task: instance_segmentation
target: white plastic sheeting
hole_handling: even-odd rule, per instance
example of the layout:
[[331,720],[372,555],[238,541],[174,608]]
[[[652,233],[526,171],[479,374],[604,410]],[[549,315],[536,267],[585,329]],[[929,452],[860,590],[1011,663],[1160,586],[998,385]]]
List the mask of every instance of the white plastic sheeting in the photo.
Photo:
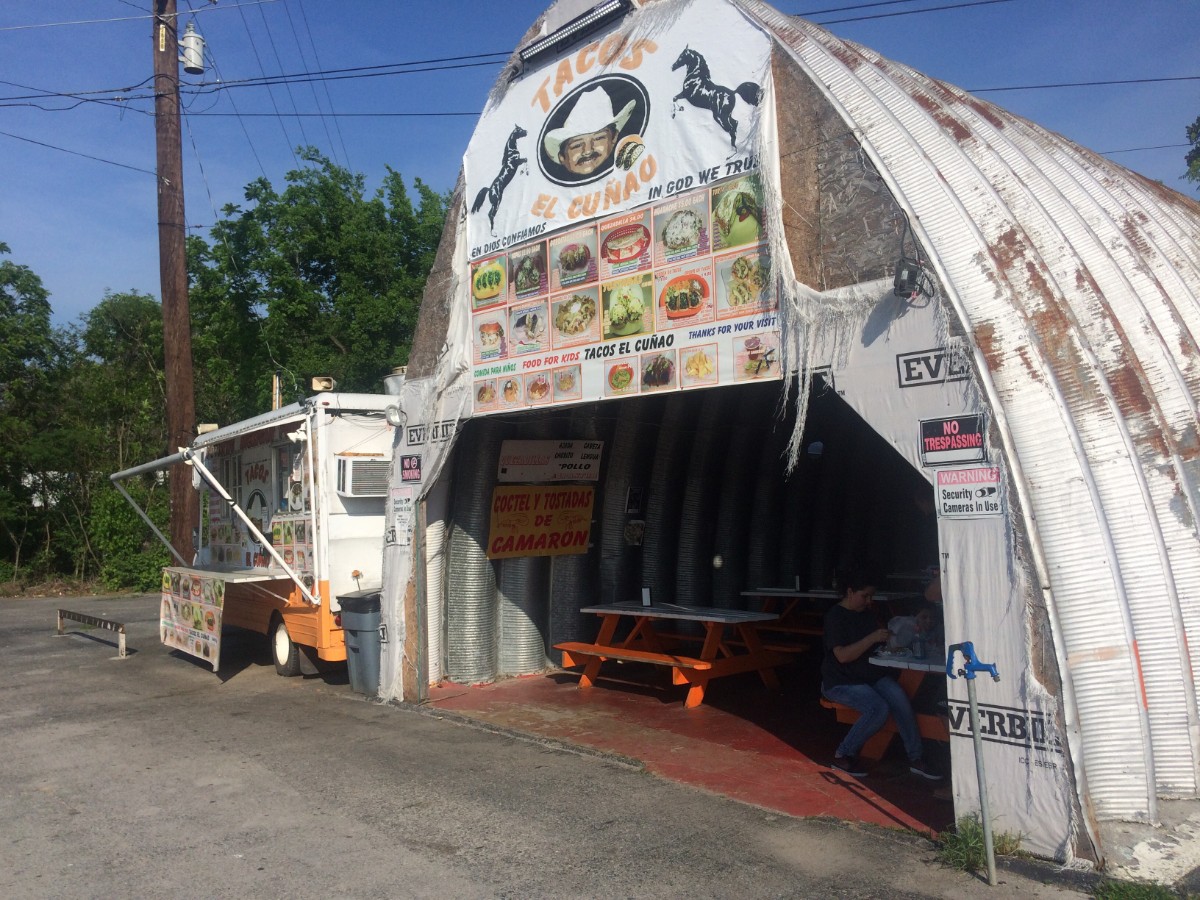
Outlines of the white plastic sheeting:
[[1200,207],[998,108],[757,3],[743,3],[774,29],[791,55],[851,127],[900,204],[906,209],[958,316],[969,330],[987,401],[1004,446],[1054,632],[1080,801],[1101,818],[1155,819],[1156,796],[1196,796],[1198,780],[1194,656],[1200,634],[1200,545],[1197,538],[1198,443],[1196,401],[1200,364],[1196,340],[1200,326]]

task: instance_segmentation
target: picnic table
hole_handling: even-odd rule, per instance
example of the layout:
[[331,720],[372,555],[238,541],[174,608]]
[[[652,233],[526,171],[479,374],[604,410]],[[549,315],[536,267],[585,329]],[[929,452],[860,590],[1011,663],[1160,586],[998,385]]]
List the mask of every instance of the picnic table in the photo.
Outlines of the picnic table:
[[[777,614],[710,607],[622,602],[586,607],[580,611],[601,616],[601,627],[594,642],[565,642],[554,645],[562,654],[564,669],[583,665],[579,688],[592,687],[604,661],[613,660],[653,664],[670,668],[674,685],[688,685],[684,706],[689,709],[701,706],[707,684],[712,679],[755,670],[767,687],[778,690],[779,682],[772,668],[790,661],[789,653],[763,648],[759,626],[778,620]],[[662,625],[680,621],[700,624],[704,631],[698,655],[687,655],[676,652],[684,636],[664,632]],[[622,620],[629,620],[633,627],[625,637],[617,639],[618,627]],[[727,638],[726,631],[732,631],[735,636]]]

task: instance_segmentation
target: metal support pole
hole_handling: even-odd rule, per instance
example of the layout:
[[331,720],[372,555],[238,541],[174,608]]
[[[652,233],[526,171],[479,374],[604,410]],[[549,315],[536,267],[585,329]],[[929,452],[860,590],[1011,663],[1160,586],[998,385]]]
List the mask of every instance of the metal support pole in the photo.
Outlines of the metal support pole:
[[984,767],[982,741],[979,728],[978,710],[976,698],[975,682],[973,678],[967,681],[968,694],[976,768],[987,868],[988,885],[997,886],[997,880],[993,838],[990,811]]
[[975,686],[975,677],[978,672],[988,672],[995,682],[1000,680],[994,664],[981,663],[977,660],[972,642],[968,641],[952,645],[947,648],[946,674],[951,679],[955,679],[954,660],[956,651],[964,655],[964,667],[957,672],[966,678],[967,683],[971,732],[973,741],[980,806],[989,886],[997,886],[997,880],[992,829],[984,766],[983,751]]

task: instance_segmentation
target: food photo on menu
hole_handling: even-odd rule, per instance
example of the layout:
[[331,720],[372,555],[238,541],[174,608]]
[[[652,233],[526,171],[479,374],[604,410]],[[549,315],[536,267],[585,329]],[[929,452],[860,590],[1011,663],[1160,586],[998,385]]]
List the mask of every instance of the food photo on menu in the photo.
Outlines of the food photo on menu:
[[714,251],[756,243],[763,240],[762,188],[758,175],[748,175],[714,187],[711,193],[712,242]]
[[551,289],[556,292],[565,288],[594,283],[598,278],[597,237],[595,228],[590,227],[570,232],[550,240]]
[[471,269],[471,287],[473,310],[477,311],[506,303],[508,298],[507,262],[505,255],[473,263]]
[[657,293],[656,316],[659,328],[671,328],[712,320],[714,315],[714,299],[712,295],[712,272],[711,261],[704,259],[658,270],[655,274],[655,284]]
[[636,357],[616,359],[607,365],[605,373],[605,397],[633,394],[638,392],[638,374],[637,369],[638,361]]
[[548,319],[547,304],[544,300],[536,303],[511,307],[509,311],[511,351],[514,355],[540,352],[548,348]]
[[532,373],[525,376],[525,384],[526,396],[531,403],[541,403],[546,401],[550,398],[551,390],[550,377],[549,373]]
[[615,217],[602,223],[600,229],[600,255],[601,259],[600,278],[604,279],[649,269],[652,265],[651,252],[652,211],[648,208],[643,210]]
[[734,339],[734,355],[735,361],[734,376],[735,380],[748,380],[778,377],[780,373],[778,335],[771,332]]
[[603,337],[609,339],[653,332],[654,328],[650,297],[653,289],[651,275],[646,273],[602,285],[604,326]]
[[695,256],[707,254],[709,250],[708,219],[708,191],[694,193],[660,205],[654,211],[655,263],[660,265]]
[[476,409],[488,409],[496,404],[499,396],[497,381],[493,379],[489,379],[481,382],[476,382],[474,404]]
[[676,351],[672,350],[643,354],[640,358],[642,392],[650,392],[674,389],[677,385],[676,374]]
[[553,297],[551,301],[551,313],[553,326],[552,345],[556,348],[568,347],[596,341],[600,339],[598,290],[596,286],[581,288]]
[[718,353],[717,344],[705,344],[680,350],[680,357],[682,369],[680,376],[681,386],[685,388],[716,385],[718,381],[717,363]]
[[548,288],[546,257],[546,243],[542,241],[510,252],[510,281],[514,298],[518,300],[545,294]]
[[506,317],[504,309],[498,309],[492,312],[476,315],[473,320],[473,337],[474,363],[481,363],[505,358],[509,352],[506,337]]
[[717,257],[715,265],[717,289],[718,316],[723,318],[723,314],[738,315],[775,308],[774,292],[771,288],[771,270],[770,259],[765,244],[730,254]]
[[582,387],[580,382],[581,370],[579,365],[572,365],[567,367],[555,368],[552,379],[554,392],[554,399],[564,401],[582,399]]
[[521,379],[517,376],[511,376],[500,380],[499,397],[499,404],[505,407],[510,407],[521,405],[524,397]]

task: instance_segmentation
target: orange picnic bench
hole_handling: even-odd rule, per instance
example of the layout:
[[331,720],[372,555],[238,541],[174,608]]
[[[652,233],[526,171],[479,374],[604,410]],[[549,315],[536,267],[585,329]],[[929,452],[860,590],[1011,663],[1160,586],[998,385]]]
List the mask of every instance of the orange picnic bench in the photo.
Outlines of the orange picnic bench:
[[[695,708],[702,703],[706,686],[711,679],[756,670],[766,686],[777,690],[780,684],[772,668],[790,661],[789,653],[764,648],[758,630],[758,624],[775,621],[776,614],[708,607],[697,607],[669,604],[616,603],[583,608],[581,612],[594,613],[603,619],[595,642],[564,642],[553,646],[563,653],[563,668],[584,666],[579,688],[592,687],[603,663],[608,660],[654,664],[670,668],[674,685],[689,685],[684,708]],[[663,621],[691,621],[704,626],[701,650],[695,657],[674,652],[680,637],[661,633],[656,625]],[[622,618],[633,619],[632,631],[620,641],[616,639],[618,624]],[[732,629],[737,637],[726,638],[726,629]]]

